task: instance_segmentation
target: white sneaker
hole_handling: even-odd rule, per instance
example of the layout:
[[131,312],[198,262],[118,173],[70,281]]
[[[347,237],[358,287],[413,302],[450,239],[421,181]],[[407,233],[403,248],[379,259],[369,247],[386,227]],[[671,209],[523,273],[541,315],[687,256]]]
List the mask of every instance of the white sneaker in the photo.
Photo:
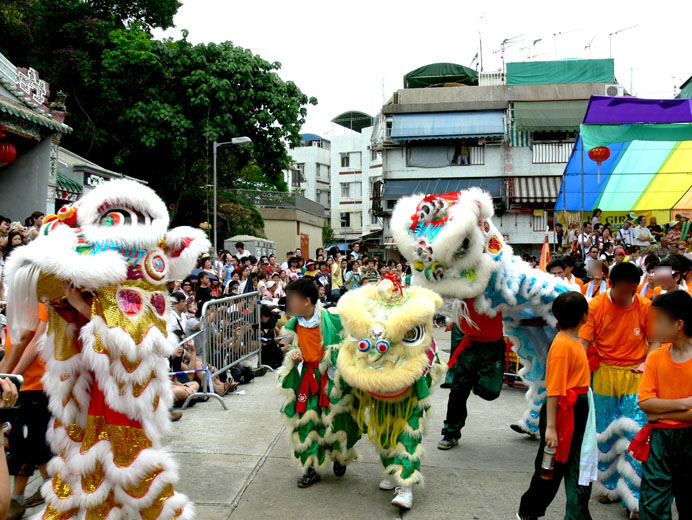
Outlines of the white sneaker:
[[396,488],[395,484],[390,481],[391,480],[384,478],[379,484],[379,489],[389,491],[390,491]]
[[392,505],[405,509],[410,509],[412,505],[413,499],[412,487],[396,486],[396,497],[391,501]]

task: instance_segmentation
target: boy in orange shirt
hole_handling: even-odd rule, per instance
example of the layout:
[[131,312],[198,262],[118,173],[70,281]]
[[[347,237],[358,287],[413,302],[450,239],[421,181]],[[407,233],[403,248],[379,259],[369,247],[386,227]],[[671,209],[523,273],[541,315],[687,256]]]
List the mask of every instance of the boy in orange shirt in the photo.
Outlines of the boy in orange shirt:
[[330,405],[329,394],[332,383],[327,369],[330,364],[330,346],[340,343],[342,326],[338,315],[322,308],[318,301],[318,290],[315,280],[310,277],[303,277],[288,284],[286,288],[287,313],[294,317],[283,327],[294,338],[279,373],[279,381],[287,399],[281,409],[291,427],[290,436],[294,457],[304,473],[298,481],[298,487],[306,488],[321,480],[319,472],[323,470],[330,455],[334,461],[333,471],[339,477],[345,475],[347,459],[337,442],[333,446],[325,439]]
[[655,319],[654,329],[656,340],[673,344],[651,352],[647,358],[645,370],[638,391],[639,405],[647,414],[649,422],[635,438],[630,447],[636,458],[643,461],[643,471],[641,488],[640,511],[642,520],[668,520],[672,518],[671,509],[674,498],[680,519],[692,518],[692,496],[689,492],[692,478],[692,299],[685,291],[673,291],[655,298],[652,305]]
[[9,438],[9,451],[7,459],[9,473],[14,476],[12,496],[7,518],[19,518],[27,508],[34,507],[45,502],[39,490],[25,500],[24,493],[29,479],[38,467],[44,480],[49,478],[46,465],[52,457],[52,452],[46,441],[46,433],[51,415],[48,408],[48,399],[43,390],[41,379],[45,370],[45,365],[38,353],[39,344],[47,330],[49,318],[46,306],[42,302],[39,306],[38,327],[19,338],[14,344],[8,332],[5,356],[0,365],[0,372],[5,373],[21,374],[24,378],[24,383],[20,390],[18,402],[21,412],[15,419],[11,420],[12,428]]
[[[592,439],[590,445],[595,448],[595,421],[589,390],[591,377],[585,349],[579,340],[579,330],[586,323],[589,307],[585,297],[577,292],[567,292],[558,296],[553,303],[552,309],[560,331],[555,338],[548,353],[546,375],[547,400],[542,408],[539,422],[541,441],[535,461],[535,471],[529,488],[522,497],[517,519],[522,520],[532,520],[544,516],[547,508],[555,497],[564,477],[567,503],[565,519],[591,520],[588,507],[591,490],[591,481],[595,479],[595,449],[591,452],[592,463],[589,469],[582,473],[580,461],[586,453],[582,453],[582,443],[585,437]],[[540,476],[545,445],[556,449],[553,478],[548,481]]]
[[641,275],[638,269],[631,261],[614,265],[610,275],[611,289],[591,300],[589,304],[589,317],[586,324],[580,331],[580,337],[589,351],[590,364],[593,371],[592,385],[596,411],[596,426],[598,434],[599,481],[594,484],[601,503],[610,503],[621,501],[629,511],[632,518],[638,518],[641,464],[627,453],[627,446],[634,436],[647,422],[646,415],[637,405],[637,393],[647,353],[660,345],[648,341],[650,331],[649,316],[651,301],[636,293]]

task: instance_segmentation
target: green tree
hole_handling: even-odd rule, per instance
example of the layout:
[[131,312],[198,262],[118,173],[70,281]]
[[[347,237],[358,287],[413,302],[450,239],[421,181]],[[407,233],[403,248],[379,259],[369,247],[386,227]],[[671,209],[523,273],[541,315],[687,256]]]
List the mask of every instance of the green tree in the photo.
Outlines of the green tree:
[[325,247],[336,242],[336,238],[334,233],[334,229],[330,226],[329,219],[325,219],[322,230],[322,242]]
[[67,92],[68,123],[75,131],[63,140],[64,146],[104,166],[147,181],[169,204],[174,217],[184,203],[196,208],[204,208],[211,179],[211,148],[213,141],[226,141],[236,136],[249,136],[254,143],[250,148],[227,147],[218,149],[219,187],[251,187],[286,189],[281,171],[290,165],[285,146],[299,146],[301,129],[309,104],[316,104],[316,99],[307,97],[292,81],[282,81],[277,72],[280,66],[230,42],[192,45],[184,34],[181,40],[154,40],[150,32],[152,27],[168,27],[179,4],[177,0],[121,0],[113,2],[102,0],[10,0],[0,5],[0,49],[15,63],[35,67],[54,89]]

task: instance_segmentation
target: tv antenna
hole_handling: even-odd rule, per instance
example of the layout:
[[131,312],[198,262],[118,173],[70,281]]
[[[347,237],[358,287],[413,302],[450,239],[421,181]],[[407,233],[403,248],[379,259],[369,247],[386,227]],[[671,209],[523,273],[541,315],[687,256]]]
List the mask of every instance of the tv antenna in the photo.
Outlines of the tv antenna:
[[571,33],[577,32],[580,30],[578,29],[575,29],[567,31],[555,32],[553,33],[554,47],[554,57],[557,58],[557,40],[559,36],[564,36]]
[[496,49],[492,54],[496,54],[500,53],[501,57],[502,65],[502,71],[505,72],[505,53],[506,49],[515,45],[519,44],[522,40],[523,35],[517,35],[517,36],[504,39],[500,44],[500,49]]
[[519,50],[528,50],[527,60],[528,59],[529,60],[533,57],[539,56],[534,53],[534,52],[536,44],[542,41],[542,38],[539,38],[532,41],[531,44],[520,48]]
[[609,33],[609,57],[612,58],[612,37],[617,35],[621,33],[632,29],[638,27],[638,25],[636,24],[631,26]]
[[595,40],[596,36],[595,36],[585,45],[584,50],[587,50],[588,48],[588,56],[590,60],[591,58],[591,52],[592,42]]

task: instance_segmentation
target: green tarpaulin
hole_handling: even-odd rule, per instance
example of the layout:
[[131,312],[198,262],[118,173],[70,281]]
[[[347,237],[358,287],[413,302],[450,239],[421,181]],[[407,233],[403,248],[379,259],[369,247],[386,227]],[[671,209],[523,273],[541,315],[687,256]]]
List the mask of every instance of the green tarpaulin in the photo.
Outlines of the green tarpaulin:
[[404,88],[421,88],[433,86],[440,86],[446,83],[460,83],[466,85],[478,85],[478,75],[476,71],[467,67],[458,64],[450,63],[435,63],[420,67],[410,72],[404,76]]
[[593,59],[591,60],[570,60],[548,61],[519,62],[507,63],[507,85],[513,85],[575,83],[603,82],[608,83],[614,82],[614,59]]
[[518,101],[514,103],[514,119],[516,128],[521,130],[538,131],[577,131],[584,118],[588,100],[565,100],[563,101]]
[[607,146],[612,144],[633,141],[687,141],[692,140],[692,124],[686,123],[670,123],[668,124],[604,125],[591,124],[581,125],[580,130],[580,135],[584,143],[584,150],[590,150],[598,146]]

